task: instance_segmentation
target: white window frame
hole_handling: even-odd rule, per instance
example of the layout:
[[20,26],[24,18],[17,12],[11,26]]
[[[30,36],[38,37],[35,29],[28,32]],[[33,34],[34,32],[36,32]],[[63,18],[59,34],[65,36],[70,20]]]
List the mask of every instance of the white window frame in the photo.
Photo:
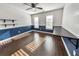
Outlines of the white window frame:
[[51,30],[53,29],[53,15],[47,15],[46,18],[46,29]]
[[39,18],[38,17],[34,17],[34,28],[39,28]]

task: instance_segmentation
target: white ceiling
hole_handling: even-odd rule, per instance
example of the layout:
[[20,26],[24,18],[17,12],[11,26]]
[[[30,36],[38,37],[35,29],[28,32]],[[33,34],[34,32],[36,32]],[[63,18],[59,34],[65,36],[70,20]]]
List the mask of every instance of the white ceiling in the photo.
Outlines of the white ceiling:
[[[35,9],[37,11],[32,10],[34,9],[29,10],[24,10],[30,7],[26,5],[25,5],[22,3],[7,3],[7,5],[9,5],[13,7],[17,8],[29,14],[33,14],[41,12],[43,12],[56,9],[64,7],[65,3],[40,3],[36,6],[42,7],[43,9],[44,10],[40,10],[36,9],[38,10]],[[1,5],[5,5],[6,6],[5,2],[4,4],[0,4]]]

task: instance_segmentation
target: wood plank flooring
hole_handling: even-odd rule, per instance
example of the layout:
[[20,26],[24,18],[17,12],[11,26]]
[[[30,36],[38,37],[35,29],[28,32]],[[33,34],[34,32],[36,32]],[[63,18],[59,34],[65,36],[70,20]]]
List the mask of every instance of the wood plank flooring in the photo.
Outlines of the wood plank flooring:
[[60,36],[56,36],[49,34],[42,33],[36,32],[30,32],[30,35],[27,36],[17,40],[13,40],[13,41],[4,45],[3,44],[3,48],[1,45],[0,50],[0,55],[3,56],[67,56],[67,53],[63,44]]

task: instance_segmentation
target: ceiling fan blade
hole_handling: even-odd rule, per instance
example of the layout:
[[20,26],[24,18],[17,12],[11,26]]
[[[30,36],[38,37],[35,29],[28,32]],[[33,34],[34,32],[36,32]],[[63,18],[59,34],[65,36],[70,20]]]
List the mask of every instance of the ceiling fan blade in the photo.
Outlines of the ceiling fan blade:
[[31,6],[29,3],[23,3],[24,5]]
[[34,7],[38,9],[42,9],[44,8],[38,7]]
[[25,9],[28,10],[33,8],[27,8],[29,9]]

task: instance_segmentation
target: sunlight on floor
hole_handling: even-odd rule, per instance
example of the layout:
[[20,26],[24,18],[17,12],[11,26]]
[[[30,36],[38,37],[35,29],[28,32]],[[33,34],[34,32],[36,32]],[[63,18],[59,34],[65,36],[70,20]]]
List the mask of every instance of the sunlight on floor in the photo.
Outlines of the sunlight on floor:
[[13,52],[12,56],[30,56],[22,49],[17,50],[14,54]]

